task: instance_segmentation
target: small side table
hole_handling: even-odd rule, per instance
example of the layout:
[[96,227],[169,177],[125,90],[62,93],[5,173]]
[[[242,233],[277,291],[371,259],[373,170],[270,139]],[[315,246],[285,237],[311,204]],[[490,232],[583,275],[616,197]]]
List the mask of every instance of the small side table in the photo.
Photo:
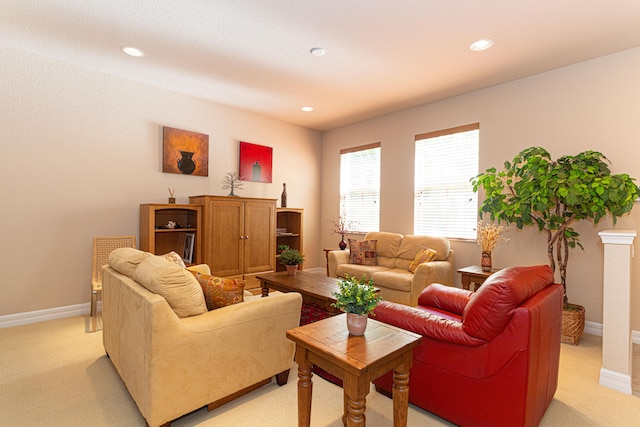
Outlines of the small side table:
[[494,273],[500,271],[500,269],[493,269],[489,272],[482,271],[481,266],[474,265],[458,269],[457,272],[461,274],[461,282],[464,290],[470,290],[471,283],[474,283],[474,291],[478,290],[480,286],[484,283],[486,279]]
[[346,326],[346,315],[342,314],[286,331],[286,337],[296,343],[295,361],[298,365],[298,427],[310,427],[312,392],[312,366],[316,365],[343,380],[344,407],[343,424],[347,427],[365,427],[366,396],[369,392],[371,381],[393,369],[393,413],[394,427],[407,427],[409,384],[409,372],[413,362],[413,349],[422,341],[422,336],[369,318],[365,336],[350,336]]
[[327,276],[329,276],[329,272],[328,257],[328,253],[331,251],[335,250],[339,250],[339,248],[324,248],[323,251],[325,252],[326,262],[326,272]]

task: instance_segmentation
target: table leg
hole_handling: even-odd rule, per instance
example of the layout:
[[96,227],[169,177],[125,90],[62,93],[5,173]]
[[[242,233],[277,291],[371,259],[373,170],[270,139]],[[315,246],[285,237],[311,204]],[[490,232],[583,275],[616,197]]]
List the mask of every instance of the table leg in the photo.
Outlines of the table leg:
[[345,377],[343,382],[344,394],[344,407],[343,424],[348,427],[363,427],[367,424],[365,415],[366,409],[366,397],[369,391],[370,385],[370,381],[368,377],[361,377],[345,372]]
[[471,281],[469,276],[463,274],[461,277],[462,286],[464,290],[469,290],[470,288]]
[[262,297],[267,297],[269,293],[269,288],[267,283],[261,280],[260,282],[262,294]]
[[298,366],[298,427],[310,427],[311,406],[312,396],[312,364],[308,359],[308,351],[298,345],[296,348],[296,354],[295,359]]
[[409,394],[409,371],[412,365],[412,352],[407,352],[402,357],[403,361],[393,372],[393,389],[392,393],[393,399],[393,405],[394,427],[406,427],[407,425]]

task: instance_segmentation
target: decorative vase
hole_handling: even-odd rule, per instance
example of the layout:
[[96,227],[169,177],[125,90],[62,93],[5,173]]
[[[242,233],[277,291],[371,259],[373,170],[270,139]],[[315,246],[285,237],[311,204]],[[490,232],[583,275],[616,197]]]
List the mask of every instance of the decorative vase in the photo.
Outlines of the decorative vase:
[[347,244],[344,239],[344,235],[340,235],[342,236],[340,243],[339,241],[339,247],[341,250],[345,250],[347,245]]
[[352,313],[346,313],[347,324],[347,328],[350,335],[356,336],[360,336],[364,335],[366,329],[368,317],[367,315],[363,315]]
[[281,207],[283,208],[287,207],[287,196],[286,183],[283,183],[283,190],[281,196]]
[[180,154],[181,154],[182,158],[178,160],[177,164],[180,171],[184,174],[191,175],[195,170],[196,166],[195,161],[192,160],[193,152],[179,150]]
[[492,268],[492,264],[491,251],[482,251],[481,264],[481,268],[483,272],[490,272]]
[[286,265],[287,274],[290,276],[295,276],[297,271],[298,266],[297,264],[295,265]]
[[171,204],[175,204],[176,202],[176,201],[175,197],[169,197],[168,199],[168,203]]

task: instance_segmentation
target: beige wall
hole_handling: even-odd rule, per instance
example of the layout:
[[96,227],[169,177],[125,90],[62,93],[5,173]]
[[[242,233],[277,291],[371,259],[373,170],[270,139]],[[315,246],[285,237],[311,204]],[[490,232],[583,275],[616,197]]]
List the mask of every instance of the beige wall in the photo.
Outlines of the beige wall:
[[[273,147],[273,184],[246,182],[240,196],[279,198],[283,182],[287,182],[289,207],[305,208],[305,245],[309,248],[320,248],[318,224],[320,208],[321,133],[288,124],[11,49],[0,45],[0,98],[3,104],[0,119],[0,257],[0,315],[4,315],[86,303],[90,300],[91,242],[93,235],[139,234],[139,203],[165,203],[169,195],[167,188],[174,186],[178,203],[188,203],[188,195],[209,194],[226,195],[219,182],[226,173],[237,170],[239,139]],[[208,178],[161,173],[162,125],[209,134],[210,161]],[[324,265],[321,251],[308,253],[308,266]]]
[[[382,145],[381,230],[413,234],[413,211],[414,135],[476,122],[480,122],[480,171],[492,166],[499,167],[521,150],[532,145],[538,145],[548,149],[554,158],[566,154],[573,154],[589,149],[601,151],[611,160],[613,173],[627,173],[640,179],[639,147],[640,123],[637,116],[640,109],[640,48],[638,48],[484,90],[397,113],[327,132],[323,135],[323,153],[322,224],[338,216],[339,168],[339,149],[379,141]],[[596,226],[587,222],[576,225],[585,250],[575,249],[570,254],[567,282],[570,302],[585,305],[587,321],[602,323],[603,246],[596,232],[613,227],[611,221],[607,220]],[[535,229],[514,230],[508,232],[509,242],[498,247],[494,253],[494,265],[501,266],[547,263],[545,237]],[[640,257],[634,257],[632,267],[632,328],[640,331]],[[480,263],[480,250],[475,243],[455,241],[456,268]],[[616,227],[638,229],[640,225],[640,208],[636,207],[629,216],[619,221]],[[338,240],[324,225],[321,230],[323,247],[335,247]]]

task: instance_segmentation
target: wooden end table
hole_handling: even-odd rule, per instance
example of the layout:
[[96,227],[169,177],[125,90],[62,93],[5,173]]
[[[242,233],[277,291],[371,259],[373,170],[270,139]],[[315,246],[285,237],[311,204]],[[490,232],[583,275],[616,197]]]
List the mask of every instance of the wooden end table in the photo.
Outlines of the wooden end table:
[[342,314],[287,331],[286,336],[296,343],[295,361],[298,365],[298,427],[310,427],[312,391],[312,366],[316,365],[343,380],[344,398],[344,406],[343,425],[365,427],[366,397],[370,389],[370,382],[393,369],[393,402],[394,426],[403,427],[407,425],[409,383],[409,371],[413,363],[412,350],[423,338],[419,335],[369,318],[366,333],[359,337],[349,335],[346,325],[346,315]]
[[335,250],[339,250],[339,248],[324,248],[323,251],[325,252],[326,262],[326,273],[328,277],[329,275],[329,270],[328,257],[328,253]]
[[488,273],[482,270],[481,266],[474,265],[458,269],[457,272],[461,274],[461,282],[464,290],[470,290],[471,283],[474,283],[474,291],[478,290],[480,286],[484,283],[486,279],[494,273],[500,271],[500,269],[492,269]]
[[[341,311],[331,305],[336,302],[333,294],[339,291],[338,279],[302,271],[298,271],[293,277],[284,272],[266,273],[259,274],[255,277],[260,281],[262,292],[262,297],[267,297],[270,289],[276,290],[282,292],[299,292],[302,296],[304,301],[319,305],[327,310],[329,314],[336,314]],[[376,287],[375,291],[379,293],[380,289]]]

